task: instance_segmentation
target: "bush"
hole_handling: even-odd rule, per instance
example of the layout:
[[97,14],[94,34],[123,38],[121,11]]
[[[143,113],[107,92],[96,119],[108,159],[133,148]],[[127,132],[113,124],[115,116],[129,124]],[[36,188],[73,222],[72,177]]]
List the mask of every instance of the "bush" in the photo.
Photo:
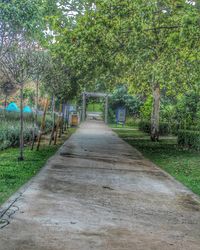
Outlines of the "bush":
[[197,150],[200,150],[200,131],[184,130],[179,130],[178,133],[178,145],[186,147]]
[[[47,114],[45,121],[45,133],[47,133],[51,131],[53,126],[53,118],[49,115]],[[39,129],[41,127],[42,121],[42,116],[38,116],[38,123]]]
[[[20,126],[19,122],[14,122],[4,121],[0,126],[0,150],[13,146],[17,146],[19,145],[20,137]],[[26,123],[25,121],[24,126],[24,142],[26,143],[32,140],[33,132],[32,124],[30,123]]]
[[150,122],[146,121],[140,121],[138,125],[139,126],[139,130],[145,132],[145,133],[149,133],[149,135],[151,130],[151,126]]
[[[12,116],[11,112],[8,119],[6,120],[2,119],[0,126],[0,150],[7,149],[5,148],[19,146],[20,138],[20,126],[19,117],[15,114]],[[31,120],[30,116],[26,116],[25,118],[24,125],[24,143],[26,143],[30,142],[33,138],[33,123]],[[46,125],[45,129],[45,133],[49,133],[51,131],[53,124],[53,120],[51,116],[47,114],[45,126]],[[38,123],[39,127],[35,132],[37,136],[42,120],[42,116],[38,116]]]
[[144,104],[141,106],[140,111],[140,117],[145,120],[146,120],[150,119],[152,111],[153,100],[152,96],[149,96],[146,100]]
[[[115,123],[116,121],[116,116],[114,111],[110,108],[108,110],[108,123],[111,124]],[[104,113],[103,115],[105,115]]]
[[138,119],[137,119],[133,117],[130,117],[130,116],[126,118],[126,120],[125,124],[128,126],[133,127],[138,126]]
[[[144,132],[150,134],[151,130],[151,123],[148,121],[140,121],[139,124],[139,130]],[[170,127],[168,123],[160,123],[159,125],[159,129],[160,135],[168,135],[170,132]]]
[[[7,121],[19,121],[20,117],[20,113],[18,112],[10,112],[2,110],[0,110],[0,117],[6,120]],[[33,117],[33,113],[24,113],[24,120],[28,122],[32,122],[34,118]]]

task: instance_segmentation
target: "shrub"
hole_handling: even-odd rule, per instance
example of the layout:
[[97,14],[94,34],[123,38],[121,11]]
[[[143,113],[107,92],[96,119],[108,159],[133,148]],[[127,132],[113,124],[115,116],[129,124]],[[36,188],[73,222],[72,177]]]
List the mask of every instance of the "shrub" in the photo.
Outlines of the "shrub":
[[141,118],[145,119],[146,120],[150,119],[152,111],[152,108],[153,100],[152,96],[149,96],[146,100],[144,104],[141,106],[140,110],[140,114]]
[[133,117],[130,117],[130,116],[126,118],[126,123],[124,123],[128,126],[133,127],[138,126],[138,119],[137,119]]
[[[17,146],[19,145],[20,137],[20,126],[19,122],[13,122],[5,121],[1,123],[0,128],[0,150],[13,146]],[[24,142],[26,143],[30,141],[31,141],[33,133],[32,123],[26,123],[25,121],[24,126]]]
[[[49,115],[47,115],[45,121],[45,133],[47,133],[51,131],[53,126],[53,118]],[[38,123],[39,129],[41,126],[42,120],[42,116],[38,116]]]
[[[0,110],[0,117],[1,117],[7,121],[19,121],[20,117],[20,113],[18,112],[10,112],[2,110]],[[24,120],[28,122],[32,122],[33,120],[33,113],[24,113]]]
[[151,125],[150,122],[146,121],[140,121],[138,125],[139,126],[139,130],[145,132],[146,133],[150,133],[151,129]]
[[[146,133],[150,134],[151,130],[151,125],[150,121],[140,121],[139,124],[139,130],[140,130]],[[164,123],[162,121],[159,125],[159,129],[160,135],[168,135],[170,132],[170,127],[168,123]]]
[[[19,117],[17,121],[17,119],[15,114],[13,118],[10,113],[9,115],[10,115],[8,120],[2,120],[0,124],[0,150],[2,150],[12,146],[14,147],[19,145],[20,139],[20,128]],[[26,143],[30,142],[33,138],[33,122],[30,121],[25,119],[24,124],[24,142]],[[47,114],[46,121],[45,133],[47,133],[51,131],[53,124],[53,119],[48,115]],[[38,123],[39,127],[41,126],[42,118],[42,116],[38,116]],[[35,131],[37,136],[39,129],[39,128]]]
[[186,147],[197,150],[200,150],[200,131],[184,130],[179,130],[178,133],[178,145]]

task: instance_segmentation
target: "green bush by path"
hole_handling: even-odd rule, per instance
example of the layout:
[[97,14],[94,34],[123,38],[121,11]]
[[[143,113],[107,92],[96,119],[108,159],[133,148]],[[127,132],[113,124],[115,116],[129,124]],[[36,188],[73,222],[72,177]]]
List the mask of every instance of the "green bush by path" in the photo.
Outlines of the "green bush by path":
[[125,121],[126,126],[133,127],[138,127],[138,123],[139,123],[138,119],[137,119],[133,117],[130,116],[126,117],[126,123]]
[[[4,121],[0,123],[0,150],[2,150],[12,146],[17,146],[19,145],[20,131],[20,125],[18,121],[16,122],[17,121],[10,122],[12,121]],[[33,133],[33,127],[31,123],[24,122],[24,142],[26,143],[30,141],[31,141]]]
[[200,156],[199,152],[190,150],[190,151],[180,148],[177,144],[177,137],[167,137],[163,138],[161,137],[159,142],[150,142],[149,135],[137,130],[116,129],[115,131],[120,137],[139,150],[145,157],[149,159],[167,172],[181,182],[195,193],[200,195]]
[[199,131],[183,130],[179,130],[178,133],[178,144],[181,146],[191,148],[191,149],[200,150],[200,133]]
[[[0,150],[2,150],[11,147],[15,146],[14,147],[19,145],[20,137],[20,126],[19,115],[20,114],[11,112],[6,114],[6,119],[5,117],[1,120],[0,127]],[[30,115],[25,115],[24,118],[24,142],[27,143],[31,141],[33,137],[33,117]],[[53,120],[51,116],[47,115],[45,123],[46,127],[45,128],[45,133],[47,133],[51,131],[53,124]],[[35,131],[35,135],[37,135],[42,122],[42,116],[38,116],[38,126],[39,126]]]
[[[150,134],[151,130],[151,125],[150,121],[140,121],[138,125],[139,126],[139,130],[144,132]],[[168,123],[166,123],[160,122],[159,127],[160,136],[161,135],[168,135],[170,132],[170,127]]]

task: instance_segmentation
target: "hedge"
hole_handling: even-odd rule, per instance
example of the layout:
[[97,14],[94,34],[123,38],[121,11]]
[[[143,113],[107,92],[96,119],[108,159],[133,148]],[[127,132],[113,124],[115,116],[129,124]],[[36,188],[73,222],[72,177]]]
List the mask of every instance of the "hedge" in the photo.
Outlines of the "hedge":
[[200,150],[200,131],[184,130],[179,130],[178,133],[178,145],[186,147],[197,150]]
[[[5,121],[1,124],[0,129],[0,150],[13,146],[17,146],[19,145],[20,137],[20,129],[19,122],[5,122]],[[32,124],[30,123],[24,123],[24,142],[26,143],[32,140],[33,132]]]
[[[20,137],[20,122],[18,121],[12,120],[14,121],[8,121],[2,120],[0,126],[0,150],[6,149],[6,148],[19,145]],[[33,124],[34,123],[25,121],[24,124],[24,142],[27,143],[31,141],[33,136]],[[47,115],[46,124],[45,133],[47,133],[51,131],[53,124],[53,120],[49,117]],[[41,124],[41,118],[38,119],[39,127]],[[37,136],[38,130],[38,129],[37,128],[36,134]]]
[[[140,121],[139,124],[139,130],[140,130],[146,133],[150,134],[151,130],[151,123],[148,121]],[[162,123],[162,121],[159,125],[159,129],[160,135],[168,135],[170,132],[170,127],[168,123]]]

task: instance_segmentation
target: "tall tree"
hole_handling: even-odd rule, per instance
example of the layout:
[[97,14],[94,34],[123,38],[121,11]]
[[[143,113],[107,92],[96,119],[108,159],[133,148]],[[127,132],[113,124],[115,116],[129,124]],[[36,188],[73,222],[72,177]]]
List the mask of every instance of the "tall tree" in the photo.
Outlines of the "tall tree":
[[194,64],[199,68],[197,62],[199,59],[199,45],[198,41],[199,29],[199,11],[193,3],[185,0],[178,0],[160,1],[150,0],[145,2],[140,0],[132,1],[121,1],[117,0],[109,1],[97,1],[92,4],[89,0],[91,7],[85,10],[83,14],[78,16],[73,27],[63,29],[57,28],[58,32],[57,38],[59,51],[74,70],[80,81],[80,83],[86,85],[96,81],[96,79],[103,79],[107,82],[108,86],[112,83],[127,82],[130,84],[130,88],[134,91],[144,92],[153,96],[153,103],[151,121],[151,138],[154,142],[159,139],[159,127],[160,93],[163,88],[167,89],[167,92],[174,92],[181,89],[185,89],[188,85],[188,79],[191,85],[195,78],[196,72],[191,68]]
[[16,86],[14,82],[13,82],[9,79],[4,76],[1,76],[0,83],[0,89],[1,91],[5,97],[4,105],[5,109],[7,105],[7,100],[9,96],[13,94],[16,90]]
[[22,35],[24,34],[17,34],[15,38],[12,42],[7,50],[7,51],[2,57],[0,63],[1,69],[5,76],[13,82],[20,90],[20,151],[19,160],[23,160],[24,158],[24,144],[23,129],[24,125],[23,114],[23,92],[25,83],[31,78],[32,69],[34,61],[34,57],[35,43],[31,41],[29,41]]

